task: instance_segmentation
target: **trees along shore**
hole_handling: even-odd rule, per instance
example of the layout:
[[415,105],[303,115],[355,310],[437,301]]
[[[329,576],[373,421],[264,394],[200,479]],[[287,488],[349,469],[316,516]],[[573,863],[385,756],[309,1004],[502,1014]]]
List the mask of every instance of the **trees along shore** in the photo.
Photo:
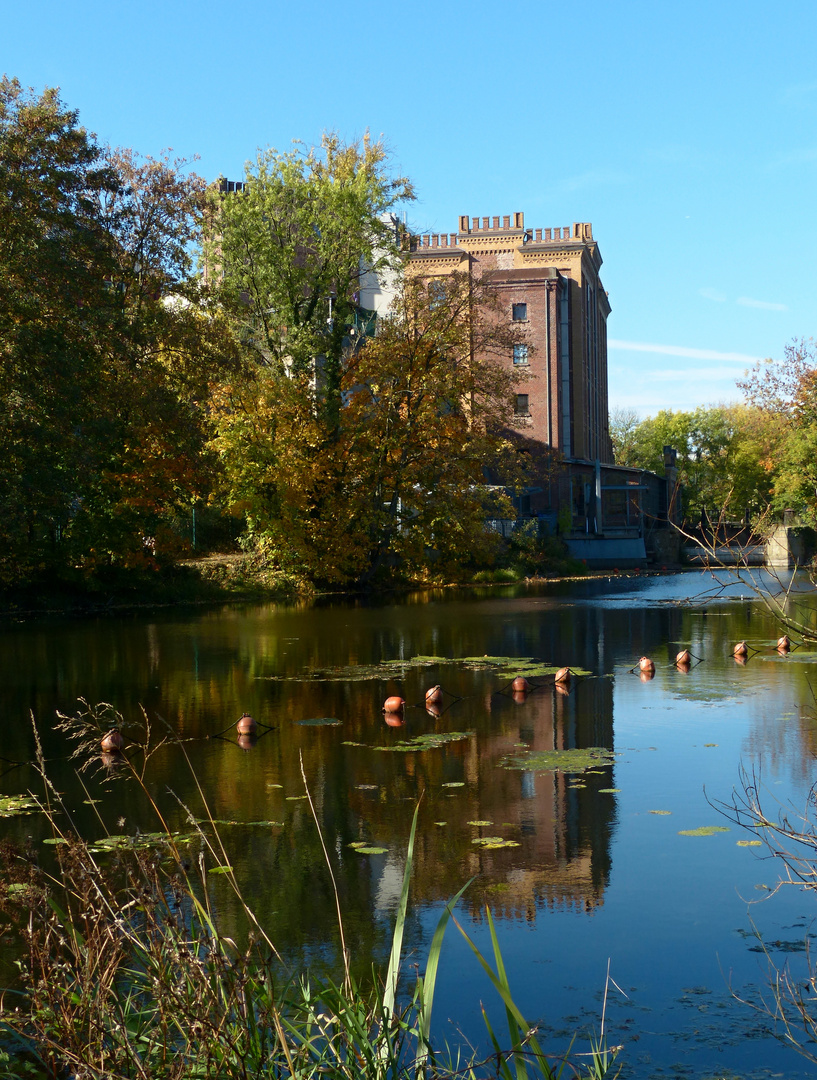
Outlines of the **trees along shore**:
[[678,478],[684,489],[684,513],[691,523],[704,516],[714,523],[722,517],[741,520],[747,512],[757,527],[782,518],[784,510],[792,509],[802,525],[817,526],[817,345],[810,339],[790,342],[780,361],[766,360],[755,365],[737,385],[743,392],[742,402],[683,411],[663,410],[641,421],[633,411],[615,410],[611,416],[611,430],[616,464],[662,472],[664,445],[672,446],[677,452]]
[[[5,77],[0,84],[0,394],[0,591],[6,594],[64,589],[111,594],[122,588],[153,599],[156,583],[191,556],[213,551],[233,552],[240,565],[232,581],[342,588],[379,583],[456,580],[497,565],[499,539],[483,527],[487,516],[514,517],[506,491],[525,480],[506,430],[512,425],[513,375],[496,360],[510,348],[513,331],[494,316],[488,285],[456,276],[434,290],[404,274],[402,229],[392,211],[414,198],[410,181],[394,173],[382,141],[346,142],[327,134],[318,148],[260,152],[235,191],[208,187],[187,162],[103,147],[53,89],[38,94]],[[359,304],[362,279],[372,271],[393,281],[397,299],[390,314],[377,320]],[[515,553],[533,566],[540,552]],[[485,484],[488,474],[501,477],[502,487]]]

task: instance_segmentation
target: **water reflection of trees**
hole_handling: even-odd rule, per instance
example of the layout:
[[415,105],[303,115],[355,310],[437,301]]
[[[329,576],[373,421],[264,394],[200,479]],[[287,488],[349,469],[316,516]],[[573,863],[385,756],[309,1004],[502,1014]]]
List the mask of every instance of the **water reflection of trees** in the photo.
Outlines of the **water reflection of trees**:
[[[680,607],[579,605],[532,596],[519,600],[369,606],[326,603],[314,608],[244,608],[8,628],[3,635],[0,671],[7,692],[2,754],[23,759],[31,755],[30,708],[47,730],[56,708],[69,711],[78,696],[113,702],[130,718],[139,704],[164,717],[184,737],[193,768],[216,818],[282,822],[281,827],[225,828],[225,842],[260,918],[287,951],[304,956],[336,946],[329,882],[311,814],[302,800],[301,757],[337,871],[348,932],[366,957],[385,950],[414,804],[422,793],[421,830],[417,843],[414,900],[419,905],[447,900],[471,876],[477,877],[464,901],[476,918],[487,901],[498,914],[532,921],[549,905],[591,912],[603,902],[609,874],[616,799],[611,767],[577,788],[568,776],[500,769],[497,762],[521,742],[533,748],[613,746],[613,672],[627,668],[644,652],[656,659],[655,690],[716,701],[745,696],[741,706],[757,716],[746,752],[794,764],[809,758],[817,742],[808,711],[813,705],[806,664],[754,661],[739,670],[727,656],[735,639],[775,638],[776,626],[757,607],[739,603],[700,611]],[[400,680],[311,680],[310,671],[425,655],[460,656],[532,656],[594,671],[598,677],[579,680],[567,697],[549,685],[518,705],[500,692],[502,679],[461,665],[409,670]],[[169,749],[154,761],[150,783],[179,826],[185,813],[166,791],[199,813],[198,789],[178,749]],[[379,709],[386,694],[398,690],[413,707],[434,681],[462,699],[436,720],[420,708],[407,709],[404,729],[386,729]],[[231,742],[204,738],[232,724],[245,709],[273,728],[247,753]],[[471,731],[470,738],[422,753],[389,753],[372,748],[429,731]],[[118,792],[108,817],[126,816],[128,828],[144,819],[138,798]],[[211,884],[219,912],[240,933],[238,910],[222,880]],[[705,662],[686,676],[672,668],[675,651],[685,644]],[[480,833],[513,839],[520,847],[485,851],[471,842]],[[362,839],[389,849],[385,856],[362,857],[347,845]],[[337,716],[341,728],[303,728],[298,719]],[[54,735],[45,730],[47,756],[63,753]],[[774,722],[784,710],[794,715],[786,729]]]

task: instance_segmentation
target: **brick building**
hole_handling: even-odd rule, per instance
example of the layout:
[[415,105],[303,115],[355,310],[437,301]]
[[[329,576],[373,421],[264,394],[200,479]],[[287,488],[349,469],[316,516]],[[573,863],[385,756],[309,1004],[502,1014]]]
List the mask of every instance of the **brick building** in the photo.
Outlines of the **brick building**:
[[612,453],[608,425],[606,321],[611,307],[599,277],[601,257],[589,223],[575,223],[570,227],[526,229],[522,212],[502,217],[480,218],[460,217],[458,233],[411,237],[411,259],[413,266],[428,278],[460,270],[478,279],[488,273],[509,319],[525,332],[526,343],[515,346],[506,363],[523,368],[530,377],[521,386],[516,402],[517,430],[531,442],[551,448],[564,458],[611,463]]
[[[516,500],[519,517],[538,519],[541,528],[562,534],[573,555],[594,566],[644,565],[649,554],[658,559],[667,529],[669,499],[666,479],[643,471],[614,466],[608,422],[607,347],[606,323],[611,307],[599,275],[602,260],[589,223],[579,222],[567,227],[526,229],[522,212],[502,217],[460,217],[457,233],[413,236],[409,240],[411,270],[429,278],[458,271],[478,279],[486,275],[499,296],[501,314],[523,331],[524,344],[515,345],[505,363],[524,370],[529,378],[519,384],[513,425],[517,439],[535,461],[535,482]],[[496,522],[494,526],[509,531],[515,524]]]

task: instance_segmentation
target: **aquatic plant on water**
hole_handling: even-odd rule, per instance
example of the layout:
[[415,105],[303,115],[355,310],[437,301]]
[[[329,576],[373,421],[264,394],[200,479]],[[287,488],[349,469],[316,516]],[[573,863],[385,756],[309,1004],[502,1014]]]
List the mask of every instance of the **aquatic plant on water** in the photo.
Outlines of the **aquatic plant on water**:
[[[513,999],[490,910],[486,913],[493,955],[486,959],[455,918],[454,908],[467,885],[445,906],[431,941],[422,975],[402,980],[400,971],[419,808],[414,813],[388,965],[363,982],[353,977],[332,864],[307,787],[306,796],[315,819],[333,888],[344,969],[341,979],[290,972],[239,890],[225,843],[201,793],[204,815],[189,813],[191,832],[179,837],[168,827],[145,782],[143,767],[133,768],[126,756],[122,772],[140,785],[157,815],[158,831],[129,844],[119,835],[92,844],[62,829],[62,800],[49,781],[40,755],[44,791],[38,808],[48,815],[53,832],[54,869],[44,868],[33,851],[6,843],[0,846],[0,913],[20,944],[20,985],[0,995],[0,1078],[79,1075],[89,1080],[277,1077],[384,1080],[500,1077],[504,1080],[612,1075],[618,1048],[608,1048],[603,1033],[586,1055],[549,1054]],[[445,931],[454,921],[504,1006],[508,1034],[500,1037],[483,1007],[491,1051],[488,1055],[434,1044],[431,1031],[432,1008]],[[221,931],[209,900],[208,875],[216,872],[231,886],[247,920],[248,938],[241,946]]]

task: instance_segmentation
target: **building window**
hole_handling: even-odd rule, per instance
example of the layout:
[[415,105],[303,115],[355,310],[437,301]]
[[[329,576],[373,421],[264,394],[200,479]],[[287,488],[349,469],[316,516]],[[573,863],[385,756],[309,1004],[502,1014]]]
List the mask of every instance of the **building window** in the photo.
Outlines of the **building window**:
[[529,416],[529,396],[526,394],[517,394],[515,400],[515,409],[514,411],[516,416]]
[[446,298],[446,285],[441,281],[431,281],[428,285],[429,310],[433,311],[438,309],[444,305]]
[[512,317],[514,322],[527,321],[527,303],[516,303],[512,305]]
[[525,344],[517,344],[513,346],[513,361],[514,365],[528,365],[528,346]]

